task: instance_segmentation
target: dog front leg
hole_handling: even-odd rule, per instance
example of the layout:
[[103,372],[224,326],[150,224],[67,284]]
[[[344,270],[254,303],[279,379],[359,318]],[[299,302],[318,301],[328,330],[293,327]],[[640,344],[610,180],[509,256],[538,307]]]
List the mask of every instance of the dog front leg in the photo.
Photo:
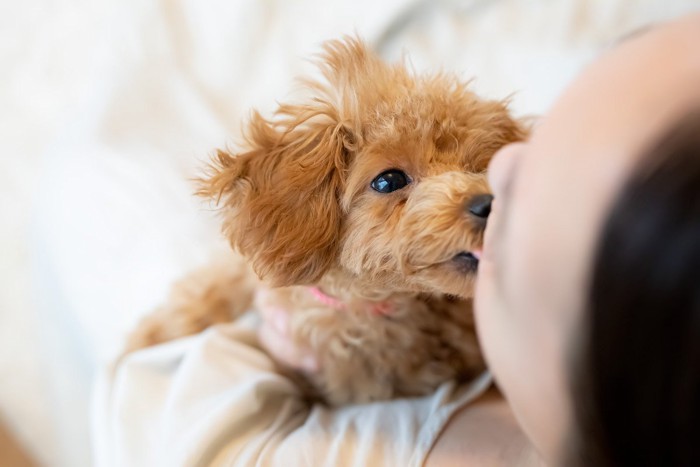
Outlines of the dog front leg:
[[255,287],[257,282],[253,273],[245,263],[237,258],[227,256],[225,261],[221,260],[193,271],[174,284],[166,303],[148,315],[140,322],[127,339],[126,352],[129,352],[186,336],[196,334],[213,325],[232,321],[251,307]]

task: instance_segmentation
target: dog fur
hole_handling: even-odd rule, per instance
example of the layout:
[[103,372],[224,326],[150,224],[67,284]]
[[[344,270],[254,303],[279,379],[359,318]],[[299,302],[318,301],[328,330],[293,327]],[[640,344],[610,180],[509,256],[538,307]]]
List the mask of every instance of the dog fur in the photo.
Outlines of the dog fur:
[[[468,213],[469,201],[490,191],[484,173],[493,154],[503,145],[524,138],[525,130],[509,113],[505,102],[480,100],[463,81],[449,74],[415,75],[403,64],[390,65],[380,60],[360,40],[348,38],[327,43],[319,64],[323,79],[302,81],[308,97],[296,103],[280,104],[271,120],[255,112],[248,123],[245,144],[235,154],[218,150],[208,175],[202,180],[199,194],[219,204],[225,237],[256,274],[238,260],[226,261],[190,275],[175,287],[171,301],[143,321],[131,337],[128,346],[131,350],[197,332],[213,324],[230,321],[252,305],[258,276],[269,289],[257,299],[289,311],[291,334],[296,344],[310,348],[319,359],[319,371],[304,375],[317,395],[332,405],[427,394],[449,379],[469,379],[485,369],[474,330],[471,302],[475,273],[474,264],[464,263],[464,254],[480,250],[486,220]],[[388,169],[399,169],[408,176],[410,184],[389,194],[371,189],[373,179]],[[319,290],[343,304],[342,309],[318,299],[313,290]]]

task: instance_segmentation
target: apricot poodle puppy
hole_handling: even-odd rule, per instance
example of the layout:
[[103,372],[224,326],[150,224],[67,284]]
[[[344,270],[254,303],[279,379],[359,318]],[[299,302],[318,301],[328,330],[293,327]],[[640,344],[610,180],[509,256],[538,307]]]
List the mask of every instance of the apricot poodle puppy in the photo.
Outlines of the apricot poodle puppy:
[[235,251],[246,260],[227,259],[187,277],[175,287],[170,301],[140,324],[127,345],[132,350],[200,331],[213,324],[230,321],[250,308],[278,308],[287,313],[291,338],[296,346],[310,349],[318,361],[312,370],[298,372],[315,396],[332,405],[427,394],[449,379],[466,380],[483,371],[484,365],[475,334],[471,300],[484,229],[492,200],[484,173],[492,156],[503,145],[523,138],[526,130],[510,116],[505,102],[481,100],[460,79],[444,73],[427,76],[410,73],[404,64],[386,65],[356,38],[326,43],[320,62],[321,80],[304,79],[305,97],[298,102],[281,104],[270,120],[254,112],[247,127],[246,142],[235,154],[219,150],[199,193],[219,204],[224,233]]

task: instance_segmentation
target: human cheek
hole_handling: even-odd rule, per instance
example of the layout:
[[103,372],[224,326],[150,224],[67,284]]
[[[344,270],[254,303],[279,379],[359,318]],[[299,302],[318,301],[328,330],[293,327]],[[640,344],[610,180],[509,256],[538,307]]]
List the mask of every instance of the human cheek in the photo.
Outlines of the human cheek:
[[[501,296],[498,283],[498,273],[497,264],[493,259],[491,244],[492,232],[495,230],[487,228],[483,252],[479,265],[475,288],[474,310],[478,335],[488,364],[495,373],[498,366],[497,356],[498,342],[502,342],[504,330],[499,327],[499,316],[503,313],[505,305]],[[492,212],[491,216],[497,221],[497,212]]]
[[493,315],[493,310],[496,303],[494,285],[494,272],[492,263],[481,260],[475,287],[474,309],[477,327],[481,340],[484,341],[483,331],[488,331],[489,315]]

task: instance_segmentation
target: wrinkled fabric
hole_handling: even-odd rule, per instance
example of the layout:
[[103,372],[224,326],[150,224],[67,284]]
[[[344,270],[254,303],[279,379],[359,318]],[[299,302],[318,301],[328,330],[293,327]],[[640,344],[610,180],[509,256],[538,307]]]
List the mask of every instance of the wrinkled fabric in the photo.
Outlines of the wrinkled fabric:
[[480,395],[492,382],[487,373],[465,387],[446,382],[431,396],[349,406],[332,409],[319,404],[308,405],[292,382],[277,372],[274,364],[258,345],[254,328],[255,315],[241,321],[212,328],[200,335],[137,352],[116,362],[101,377],[95,394],[93,416],[93,443],[97,467],[182,466],[318,466],[341,467],[392,466],[421,466],[438,435],[455,411]]

